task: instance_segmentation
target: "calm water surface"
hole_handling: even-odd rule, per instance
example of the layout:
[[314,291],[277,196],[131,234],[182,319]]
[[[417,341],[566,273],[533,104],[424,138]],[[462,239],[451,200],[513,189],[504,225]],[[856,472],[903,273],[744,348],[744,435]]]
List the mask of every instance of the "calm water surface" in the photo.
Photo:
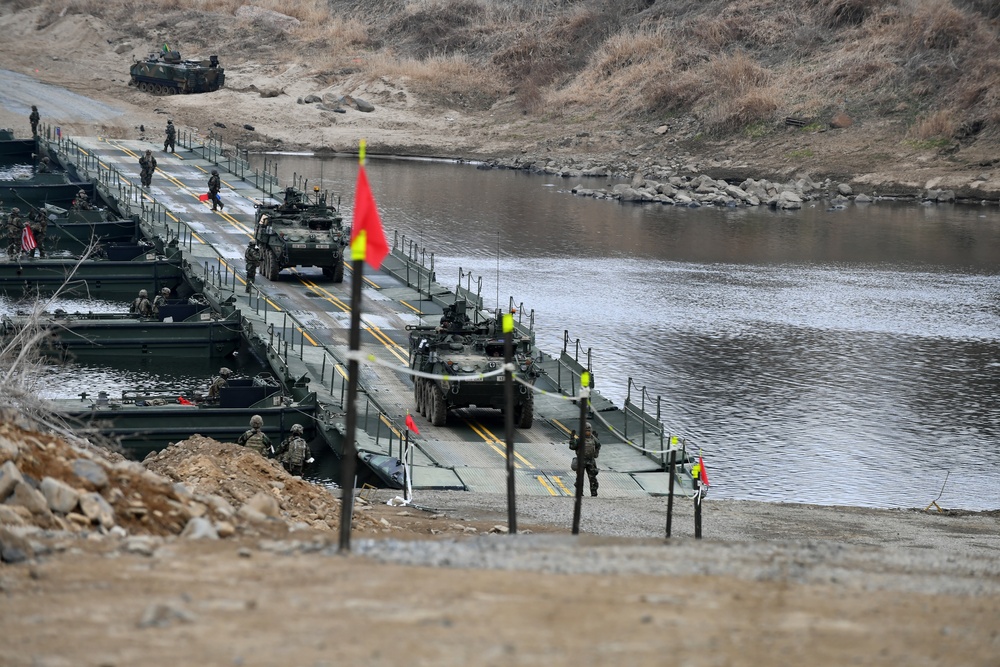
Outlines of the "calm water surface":
[[[716,497],[888,507],[923,507],[936,497],[949,476],[940,503],[947,508],[1000,509],[1000,211],[996,208],[881,203],[827,212],[822,204],[787,214],[758,209],[699,209],[626,205],[572,196],[567,190],[577,181],[449,164],[375,159],[366,168],[390,241],[395,230],[433,250],[439,283],[456,285],[460,269],[481,275],[487,305],[506,304],[509,296],[535,310],[539,345],[549,353],[561,349],[564,329],[592,350],[598,390],[621,406],[630,378],[662,399],[662,415],[670,428],[702,446]],[[350,215],[357,162],[349,158],[325,159],[279,156],[278,174],[284,183],[302,174],[314,185],[343,193],[345,214]],[[605,186],[604,179],[589,179],[588,186]]]

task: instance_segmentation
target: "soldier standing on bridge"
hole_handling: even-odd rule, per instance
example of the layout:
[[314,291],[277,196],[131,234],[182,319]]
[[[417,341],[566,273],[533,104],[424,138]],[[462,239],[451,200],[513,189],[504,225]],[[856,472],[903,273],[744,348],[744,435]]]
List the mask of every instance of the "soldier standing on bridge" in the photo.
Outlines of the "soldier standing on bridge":
[[219,194],[221,187],[221,180],[217,169],[213,169],[208,182],[209,196],[212,202],[212,210],[214,211],[224,209],[224,207]]
[[248,294],[251,290],[251,285],[254,281],[257,270],[262,260],[262,253],[255,240],[251,239],[245,252],[246,288]]
[[31,125],[32,133],[33,137],[38,135],[37,129],[40,120],[40,116],[36,105],[32,105],[31,110],[29,117],[29,121]]
[[175,148],[175,143],[176,129],[171,120],[168,120],[165,132],[164,152],[174,152]]
[[150,150],[147,149],[146,153],[139,159],[139,164],[141,168],[140,175],[141,183],[143,187],[150,187],[152,176],[156,169],[157,163],[155,158],[152,154]]
[[583,465],[589,479],[591,495],[597,497],[599,484],[597,478],[599,471],[596,461],[600,452],[601,444],[597,436],[592,430],[590,422],[586,422],[582,448],[580,446],[580,438],[573,432],[570,437],[569,448],[577,452],[577,456],[573,460],[571,467],[573,471],[577,470],[579,465]]

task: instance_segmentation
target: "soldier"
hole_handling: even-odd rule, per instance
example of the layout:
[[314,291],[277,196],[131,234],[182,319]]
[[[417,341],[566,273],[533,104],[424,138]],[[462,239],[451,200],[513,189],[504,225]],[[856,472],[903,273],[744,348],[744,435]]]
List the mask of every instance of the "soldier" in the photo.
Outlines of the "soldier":
[[246,292],[250,293],[251,289],[251,285],[254,281],[257,270],[262,260],[262,253],[255,240],[251,240],[245,252],[245,264],[247,280],[246,285]]
[[301,475],[305,465],[313,460],[308,445],[303,437],[303,426],[295,423],[291,428],[290,435],[282,442],[276,455],[286,471],[293,475]]
[[82,189],[80,189],[73,201],[72,206],[73,210],[90,210],[93,208],[89,200],[87,193]]
[[213,401],[218,401],[221,393],[221,389],[228,386],[228,379],[231,375],[231,370],[226,367],[221,367],[219,371],[219,375],[213,380],[209,388],[207,399]]
[[599,484],[597,478],[599,471],[596,461],[600,452],[601,444],[597,436],[592,430],[591,423],[586,421],[582,451],[578,450],[579,439],[573,431],[570,437],[569,448],[577,452],[577,456],[573,459],[571,467],[573,471],[578,471],[578,465],[582,464],[588,475],[592,496],[597,496]]
[[50,158],[46,156],[42,157],[37,167],[37,173],[51,173]]
[[20,219],[20,211],[18,207],[13,207],[7,219],[7,231],[8,241],[7,252],[8,258],[13,259],[20,255],[21,247],[22,223]]
[[140,175],[141,183],[143,187],[150,187],[152,176],[156,169],[157,163],[155,157],[152,155],[151,150],[147,149],[144,155],[139,160],[139,164],[141,168]]
[[130,314],[137,315],[140,317],[151,317],[153,313],[152,305],[148,298],[147,291],[142,288],[132,303],[130,310]]
[[[43,243],[47,232],[48,219],[43,211],[36,209],[32,216],[30,225],[35,241],[40,258],[44,258],[45,255]],[[34,258],[35,249],[32,249],[30,256]]]
[[158,317],[159,313],[160,307],[166,304],[171,292],[169,288],[165,287],[160,290],[160,292],[154,299],[152,307],[154,317]]
[[32,105],[31,110],[29,117],[29,121],[31,125],[32,133],[33,136],[37,136],[38,133],[37,130],[40,119],[40,116],[36,105]]
[[212,211],[223,209],[224,207],[219,194],[221,187],[221,182],[218,170],[214,168],[208,182],[209,196],[212,202]]
[[267,435],[262,431],[263,423],[262,417],[258,415],[253,415],[250,420],[251,429],[246,431],[238,439],[237,444],[250,448],[264,456],[266,451],[272,450],[271,443]]
[[176,132],[175,127],[172,122],[172,120],[168,120],[165,132],[164,152],[173,152],[175,149],[175,140]]

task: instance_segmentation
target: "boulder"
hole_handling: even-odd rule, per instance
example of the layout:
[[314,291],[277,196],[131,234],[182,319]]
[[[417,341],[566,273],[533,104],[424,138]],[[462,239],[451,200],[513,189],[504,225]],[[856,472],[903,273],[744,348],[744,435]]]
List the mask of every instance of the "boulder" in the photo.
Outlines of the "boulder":
[[873,201],[871,197],[862,193],[855,197],[855,203],[870,203]]
[[14,488],[18,483],[23,481],[23,477],[15,464],[11,461],[6,461],[0,468],[0,502],[2,502],[13,492]]
[[0,462],[5,462],[17,459],[19,452],[19,444],[4,437],[0,437]]
[[236,10],[235,14],[237,17],[260,23],[283,31],[288,31],[298,27],[301,23],[297,18],[265,8],[247,5],[243,5]]
[[778,195],[775,204],[776,208],[787,210],[793,210],[802,208],[802,198],[798,193],[787,190]]
[[322,103],[323,99],[319,96],[314,94],[310,94],[305,96],[303,100],[306,104]]
[[954,190],[941,190],[937,196],[936,201],[941,202],[954,202],[956,199],[956,194]]
[[79,498],[79,493],[67,484],[59,480],[49,477],[44,477],[40,485],[40,490],[46,500],[48,507],[51,511],[66,514],[74,510],[78,504]]
[[215,540],[220,539],[215,527],[210,520],[200,517],[196,517],[189,520],[181,534],[181,538],[192,539],[207,539]]
[[75,475],[81,479],[91,484],[97,489],[102,489],[108,485],[108,478],[106,472],[100,465],[93,461],[88,459],[77,459],[72,462],[72,468]]
[[14,487],[13,493],[6,499],[6,504],[24,507],[34,515],[44,515],[49,513],[48,504],[43,494],[34,488],[24,480],[20,480]]
[[28,541],[24,538],[6,529],[0,528],[0,561],[8,563],[20,563],[34,556],[33,551]]
[[262,491],[257,493],[247,501],[245,505],[251,509],[261,513],[266,516],[276,518],[280,516],[280,508],[278,502],[271,494]]
[[97,523],[106,528],[109,528],[115,525],[115,519],[114,510],[100,494],[95,492],[91,492],[81,495],[79,503],[82,512],[92,523]]
[[853,119],[845,113],[839,112],[834,114],[829,123],[830,127],[836,129],[842,129],[850,127],[853,125]]
[[845,196],[850,196],[853,194],[853,190],[850,184],[842,183],[837,186],[837,190],[840,195]]
[[15,507],[0,504],[0,525],[4,524],[11,525],[24,525],[26,522],[25,518],[19,514]]

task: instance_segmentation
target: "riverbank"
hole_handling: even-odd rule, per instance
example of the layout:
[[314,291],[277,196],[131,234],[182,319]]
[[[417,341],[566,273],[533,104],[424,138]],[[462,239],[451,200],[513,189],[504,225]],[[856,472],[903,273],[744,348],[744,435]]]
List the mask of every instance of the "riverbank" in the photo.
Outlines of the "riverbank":
[[518,498],[520,535],[505,535],[505,498],[454,492],[420,492],[416,508],[385,505],[394,492],[382,490],[358,502],[350,556],[337,550],[340,501],[329,491],[288,475],[279,466],[243,448],[195,437],[138,463],[7,424],[0,430],[0,493],[8,501],[0,506],[0,628],[0,650],[6,665],[124,665],[427,664],[569,664],[616,659],[639,665],[661,664],[667,654],[687,664],[991,664],[1000,645],[994,621],[1000,611],[1000,512],[885,510],[710,500],[705,503],[705,540],[693,540],[691,502],[677,501],[671,540],[663,541],[665,499],[584,498],[581,537],[571,537],[572,498]]
[[[8,37],[0,47],[4,66],[29,78],[4,77],[0,103],[0,123],[26,136],[29,105],[38,103],[43,123],[60,127],[64,135],[99,135],[110,139],[145,137],[158,146],[168,117],[181,130],[220,137],[224,142],[253,150],[305,150],[325,153],[356,151],[360,139],[367,139],[370,153],[475,160],[506,167],[565,173],[574,185],[601,187],[601,179],[574,176],[581,172],[653,179],[666,172],[675,177],[710,177],[734,185],[750,179],[786,184],[802,181],[850,185],[854,194],[938,200],[937,193],[954,193],[955,201],[1000,202],[1000,151],[989,130],[963,141],[907,137],[896,115],[866,117],[850,124],[834,122],[834,110],[816,110],[808,124],[787,124],[776,116],[767,128],[719,137],[698,130],[697,115],[669,114],[622,118],[610,110],[568,114],[540,109],[526,113],[518,95],[501,96],[483,108],[458,93],[446,95],[423,80],[424,70],[390,68],[380,59],[384,75],[376,76],[371,52],[344,50],[342,66],[333,73],[316,64],[322,53],[321,47],[255,19],[224,13],[199,13],[199,28],[182,18],[185,51],[225,47],[226,87],[215,93],[157,97],[128,86],[128,64],[159,47],[154,35],[177,39],[156,26],[159,16],[115,24],[106,17],[69,11],[53,17],[48,8],[32,7],[0,15],[0,28]],[[269,51],[265,62],[246,42],[247,34],[268,27],[288,48]],[[66,90],[102,103],[99,107],[83,105]],[[451,86],[472,85],[457,75]]]

